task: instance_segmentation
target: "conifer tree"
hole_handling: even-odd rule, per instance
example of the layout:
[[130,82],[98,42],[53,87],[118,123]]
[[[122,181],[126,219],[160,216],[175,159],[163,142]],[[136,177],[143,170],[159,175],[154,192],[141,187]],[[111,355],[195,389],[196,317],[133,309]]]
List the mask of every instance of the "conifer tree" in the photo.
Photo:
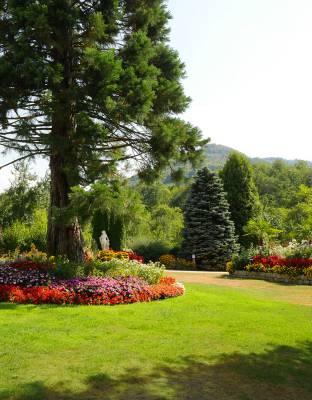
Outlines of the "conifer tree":
[[184,93],[181,81],[185,74],[184,67],[177,54],[168,44],[168,21],[170,16],[164,0],[5,0],[0,2],[0,145],[20,153],[19,159],[33,158],[37,155],[49,158],[51,177],[51,201],[48,232],[48,250],[51,255],[63,255],[78,261],[82,259],[82,239],[78,217],[65,218],[66,211],[71,205],[71,188],[78,185],[87,185],[107,173],[112,174],[115,167],[126,160],[135,160],[143,177],[153,177],[173,160],[180,161],[194,161],[204,143],[198,130],[177,117],[188,107],[189,99]]
[[182,247],[182,252],[184,256],[189,258],[195,253],[197,263],[202,269],[219,270],[224,269],[226,263],[237,249],[236,242],[234,225],[230,218],[229,206],[223,189],[221,181],[217,175],[206,168],[199,171],[191,188],[188,199],[186,203],[184,216],[185,220],[184,239]]
[[105,230],[109,238],[110,244],[110,248],[114,250],[121,250],[122,246],[123,238],[123,224],[122,217],[118,215],[114,215],[113,213],[106,210],[97,210],[94,214],[92,221],[92,235],[99,249],[101,249],[101,245],[99,239],[103,230]]
[[261,210],[259,195],[253,179],[253,173],[251,164],[245,156],[237,152],[230,153],[230,155],[221,173],[224,189],[227,195],[227,199],[230,206],[231,218],[234,223],[237,236],[238,235],[240,243],[242,244],[246,242],[246,238],[244,228],[247,224],[249,220],[257,218]]

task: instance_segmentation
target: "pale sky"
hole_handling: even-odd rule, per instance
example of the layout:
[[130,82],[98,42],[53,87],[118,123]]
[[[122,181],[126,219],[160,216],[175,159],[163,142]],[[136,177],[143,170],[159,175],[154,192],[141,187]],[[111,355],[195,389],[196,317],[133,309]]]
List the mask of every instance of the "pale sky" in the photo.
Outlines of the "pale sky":
[[169,0],[168,5],[173,17],[171,37],[173,46],[179,51],[181,58],[185,63],[188,77],[185,83],[186,91],[194,101],[184,117],[201,128],[205,136],[211,138],[213,142],[230,146],[251,156],[274,156],[312,160],[312,0]]
[[[186,92],[194,101],[184,117],[202,130],[205,137],[210,137],[212,142],[231,146],[250,156],[275,156],[293,159],[312,159],[312,0],[168,0],[168,6],[173,18],[171,22],[171,45],[179,51],[181,59],[186,63],[187,77],[184,83]],[[0,170],[0,190],[9,185],[10,169]],[[34,170],[44,175],[46,164],[37,163]]]

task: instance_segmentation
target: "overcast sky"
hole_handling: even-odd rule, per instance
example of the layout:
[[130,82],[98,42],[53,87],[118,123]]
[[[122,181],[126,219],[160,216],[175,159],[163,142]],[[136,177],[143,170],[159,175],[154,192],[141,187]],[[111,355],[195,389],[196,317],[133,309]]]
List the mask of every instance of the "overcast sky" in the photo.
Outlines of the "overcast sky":
[[312,14],[312,0],[192,0],[169,0],[168,5],[173,17],[171,34],[172,44],[179,52],[182,59],[185,63],[188,77],[185,83],[186,92],[193,98],[193,102],[185,117],[201,128],[205,136],[210,137],[213,142],[231,146],[251,156],[277,156],[312,160]]
[[[312,160],[312,20],[312,0],[168,0],[168,6],[173,18],[171,22],[171,45],[178,50],[182,59],[185,63],[188,77],[185,81],[186,92],[194,101],[184,117],[201,128],[205,137],[210,137],[213,142],[230,146],[251,156],[274,156]],[[9,184],[9,169],[0,171],[0,190]],[[44,173],[42,164],[38,163],[35,168],[39,172]]]

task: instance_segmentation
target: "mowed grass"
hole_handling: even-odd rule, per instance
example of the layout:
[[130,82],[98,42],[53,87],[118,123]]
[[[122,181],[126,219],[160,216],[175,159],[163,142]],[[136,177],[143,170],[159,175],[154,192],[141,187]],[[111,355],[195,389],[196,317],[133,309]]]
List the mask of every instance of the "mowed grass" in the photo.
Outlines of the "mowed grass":
[[[225,287],[213,285],[189,284],[184,297],[159,302],[111,307],[91,307],[79,306],[67,307],[0,304],[0,400],[14,399],[41,400],[45,399],[84,400],[141,400],[189,399],[236,400],[312,399],[312,308],[271,299],[267,294],[261,295],[255,286],[247,291],[241,288]],[[284,286],[285,292],[293,290],[291,286]]]

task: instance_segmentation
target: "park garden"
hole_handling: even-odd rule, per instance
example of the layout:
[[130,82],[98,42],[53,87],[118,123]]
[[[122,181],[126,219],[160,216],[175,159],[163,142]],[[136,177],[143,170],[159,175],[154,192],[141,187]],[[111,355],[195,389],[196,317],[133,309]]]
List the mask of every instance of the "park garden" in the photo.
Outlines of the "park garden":
[[[4,157],[0,168],[13,167],[13,179],[0,196],[0,400],[73,400],[256,399],[311,399],[311,312],[312,298],[309,285],[312,279],[312,166],[305,162],[287,163],[282,161],[253,163],[241,153],[232,151],[224,165],[210,165],[206,155],[210,144],[199,129],[181,118],[191,101],[184,90],[185,66],[169,42],[169,21],[171,17],[166,1],[159,0],[87,1],[65,0],[1,1],[0,8],[0,144]],[[46,175],[37,176],[33,160],[48,161]],[[265,281],[267,277],[285,279],[279,284]]]

